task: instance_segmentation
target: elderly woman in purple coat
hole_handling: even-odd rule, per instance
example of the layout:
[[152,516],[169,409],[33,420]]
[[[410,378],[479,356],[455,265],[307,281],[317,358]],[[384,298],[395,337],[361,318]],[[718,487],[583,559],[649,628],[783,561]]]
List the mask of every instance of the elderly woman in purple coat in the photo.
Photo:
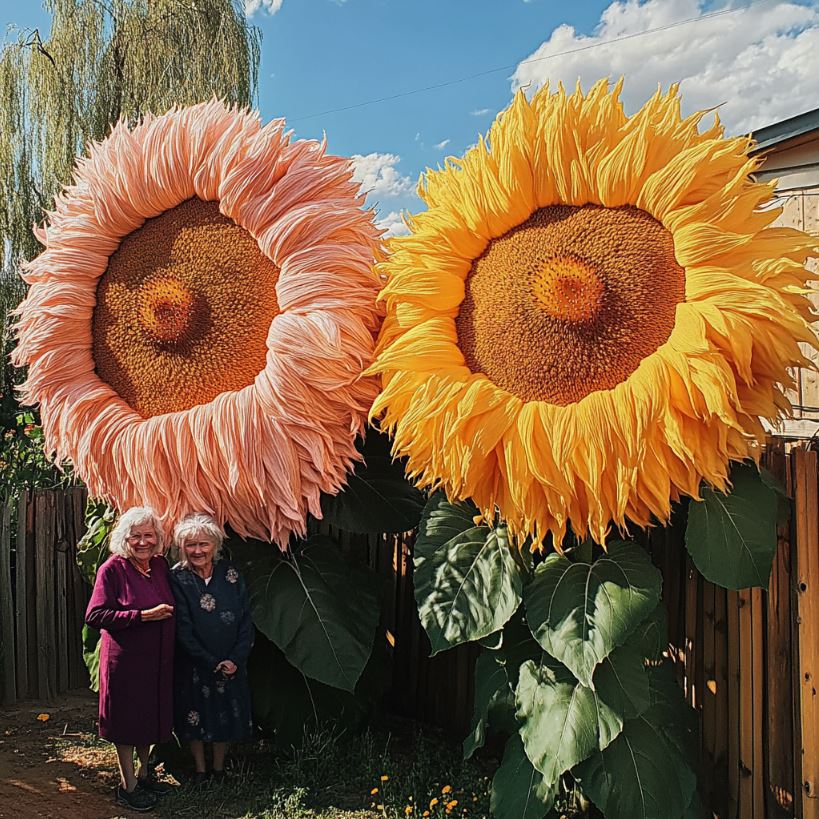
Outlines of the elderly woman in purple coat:
[[[161,523],[150,508],[130,508],[119,519],[110,536],[111,557],[99,568],[86,615],[86,624],[101,631],[99,698],[99,735],[116,745],[121,778],[116,794],[116,802],[136,811],[148,811],[155,805],[157,794],[168,788],[150,775],[147,762],[151,745],[169,740],[172,734],[172,685],[174,645],[174,599],[169,580],[169,566],[163,556],[165,540]],[[139,770],[135,770],[134,749],[139,760]]]

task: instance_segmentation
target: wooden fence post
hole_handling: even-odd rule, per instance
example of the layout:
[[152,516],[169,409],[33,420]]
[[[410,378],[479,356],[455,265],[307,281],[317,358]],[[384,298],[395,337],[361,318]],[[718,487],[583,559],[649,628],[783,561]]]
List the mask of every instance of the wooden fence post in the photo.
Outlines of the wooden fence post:
[[800,758],[796,761],[801,770],[799,778],[801,810],[797,804],[797,815],[802,819],[817,819],[819,815],[819,701],[816,696],[819,683],[819,593],[819,496],[817,484],[817,456],[815,452],[797,449],[794,453],[796,501],[795,513],[797,535],[796,550],[798,661],[800,686],[798,690],[801,733]]
[[15,665],[14,612],[12,593],[11,558],[11,518],[10,514],[12,499],[3,497],[0,509],[0,684],[2,688],[0,703],[7,705],[15,703],[17,698]]

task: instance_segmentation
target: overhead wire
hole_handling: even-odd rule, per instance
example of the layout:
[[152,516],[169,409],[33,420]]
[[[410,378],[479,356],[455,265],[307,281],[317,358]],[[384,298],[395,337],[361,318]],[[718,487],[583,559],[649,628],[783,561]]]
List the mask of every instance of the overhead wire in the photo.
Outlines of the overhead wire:
[[773,0],[757,0],[746,5],[721,10],[633,33],[624,35],[601,42],[596,42],[540,57],[529,58],[513,65],[507,65],[485,70],[453,79],[348,105],[287,119],[291,123],[300,122],[314,118],[361,108],[459,84],[496,73],[512,70],[520,66],[562,57],[673,29],[679,27],[737,13],[743,13],[754,7],[758,7]]

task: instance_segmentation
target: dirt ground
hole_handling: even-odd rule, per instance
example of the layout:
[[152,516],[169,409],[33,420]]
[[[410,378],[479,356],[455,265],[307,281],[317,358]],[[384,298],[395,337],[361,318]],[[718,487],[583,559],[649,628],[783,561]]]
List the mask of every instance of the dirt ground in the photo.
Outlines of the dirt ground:
[[[37,817],[59,817],[63,819],[108,819],[112,817],[132,817],[140,815],[124,811],[113,802],[113,790],[116,784],[116,758],[113,747],[96,742],[96,695],[85,689],[62,695],[58,701],[47,706],[29,701],[0,711],[0,815],[3,819]],[[39,714],[48,714],[48,721],[37,720]]]

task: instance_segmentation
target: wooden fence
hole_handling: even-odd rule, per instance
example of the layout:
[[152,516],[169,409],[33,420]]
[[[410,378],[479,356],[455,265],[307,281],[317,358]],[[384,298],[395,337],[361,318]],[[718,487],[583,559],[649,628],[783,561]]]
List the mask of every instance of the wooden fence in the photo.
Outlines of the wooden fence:
[[[816,453],[800,447],[786,454],[782,440],[772,439],[765,452],[764,463],[782,481],[794,499],[792,518],[780,524],[777,554],[768,590],[726,591],[703,580],[687,558],[679,526],[653,530],[647,543],[664,579],[663,595],[669,611],[669,651],[689,702],[700,713],[703,796],[717,819],[819,819],[819,706],[815,681],[819,674],[819,472]],[[0,689],[6,703],[15,696],[47,699],[68,688],[86,684],[79,634],[88,591],[74,565],[75,545],[83,530],[84,490],[62,492],[37,491],[20,499],[15,530],[9,528],[15,512],[7,505],[0,509]],[[451,735],[464,735],[471,716],[475,647],[464,647],[429,658],[430,644],[418,621],[412,587],[412,537],[393,536],[357,537],[335,532],[345,550],[368,564],[385,579],[384,636],[393,656],[393,677],[388,697],[390,710],[446,728]]]
[[82,655],[81,628],[90,590],[75,565],[76,544],[84,531],[85,489],[74,488],[63,491],[37,490],[21,492],[19,498],[9,497],[0,501],[0,704],[9,705],[20,699],[34,698],[45,702],[70,689],[88,684],[88,678]]

